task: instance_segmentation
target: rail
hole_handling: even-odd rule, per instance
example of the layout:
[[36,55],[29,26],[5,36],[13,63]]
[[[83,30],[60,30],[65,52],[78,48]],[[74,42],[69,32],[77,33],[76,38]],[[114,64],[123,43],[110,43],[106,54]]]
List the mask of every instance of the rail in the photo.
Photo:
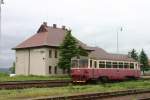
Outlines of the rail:
[[[121,96],[129,95],[134,94],[146,93],[150,93],[150,89],[132,89],[134,90],[119,91],[112,92],[98,93],[94,93],[82,94],[78,95],[66,96],[62,96],[52,97],[38,98],[32,100],[94,100],[98,99],[107,98]],[[142,99],[142,98],[138,100],[150,100],[148,98],[144,98]]]
[[34,87],[38,88],[45,87],[54,87],[67,86],[70,82],[71,84],[71,80],[40,80],[36,81],[21,81],[7,82],[1,82],[0,85],[0,89],[19,89],[30,88]]

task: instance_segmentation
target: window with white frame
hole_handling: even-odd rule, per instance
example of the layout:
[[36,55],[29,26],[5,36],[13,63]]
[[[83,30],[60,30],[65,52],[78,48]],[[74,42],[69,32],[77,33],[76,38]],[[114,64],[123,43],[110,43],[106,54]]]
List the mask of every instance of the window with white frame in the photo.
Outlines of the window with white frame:
[[97,61],[94,61],[94,68],[97,68]]
[[118,68],[118,63],[116,62],[112,62],[112,67],[114,68]]
[[123,68],[123,62],[119,62],[119,64],[118,62],[119,68]]
[[124,63],[124,68],[129,68],[129,63]]
[[105,68],[105,61],[99,61],[99,68]]
[[106,62],[106,68],[111,68],[112,65],[111,62]]
[[134,69],[134,63],[130,63],[130,69]]

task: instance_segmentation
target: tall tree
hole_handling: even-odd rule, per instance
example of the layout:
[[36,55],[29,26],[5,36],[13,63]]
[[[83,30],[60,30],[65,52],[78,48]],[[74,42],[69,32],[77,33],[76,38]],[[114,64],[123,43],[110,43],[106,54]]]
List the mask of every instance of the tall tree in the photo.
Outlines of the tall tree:
[[84,56],[88,56],[88,52],[80,46],[78,48],[79,53],[78,51],[78,56],[81,56],[79,55]]
[[60,56],[58,64],[59,67],[63,69],[69,69],[70,71],[71,63],[71,58],[77,56],[78,56],[79,51],[78,44],[78,43],[74,37],[72,36],[71,31],[68,31],[63,42],[60,47]]
[[142,50],[139,56],[139,60],[141,65],[141,72],[142,70],[144,75],[144,71],[148,70],[149,67],[148,58],[146,54],[143,49]]
[[129,51],[128,54],[129,56],[137,61],[138,61],[138,54],[135,49],[132,49],[130,53]]

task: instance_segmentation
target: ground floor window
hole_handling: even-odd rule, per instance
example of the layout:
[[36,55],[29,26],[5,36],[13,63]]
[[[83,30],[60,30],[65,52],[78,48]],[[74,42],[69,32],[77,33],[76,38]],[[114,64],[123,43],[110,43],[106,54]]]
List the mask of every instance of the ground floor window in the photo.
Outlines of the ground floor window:
[[49,66],[49,74],[51,74],[51,66]]
[[55,66],[55,68],[54,73],[57,74],[57,66]]

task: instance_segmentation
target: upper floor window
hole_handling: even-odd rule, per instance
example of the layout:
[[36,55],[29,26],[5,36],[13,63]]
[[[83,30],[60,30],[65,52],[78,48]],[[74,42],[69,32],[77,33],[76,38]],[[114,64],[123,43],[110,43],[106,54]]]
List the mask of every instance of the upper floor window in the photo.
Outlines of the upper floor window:
[[49,50],[49,58],[52,58],[52,50]]
[[59,57],[58,56],[58,53],[56,49],[55,51],[55,58]]

